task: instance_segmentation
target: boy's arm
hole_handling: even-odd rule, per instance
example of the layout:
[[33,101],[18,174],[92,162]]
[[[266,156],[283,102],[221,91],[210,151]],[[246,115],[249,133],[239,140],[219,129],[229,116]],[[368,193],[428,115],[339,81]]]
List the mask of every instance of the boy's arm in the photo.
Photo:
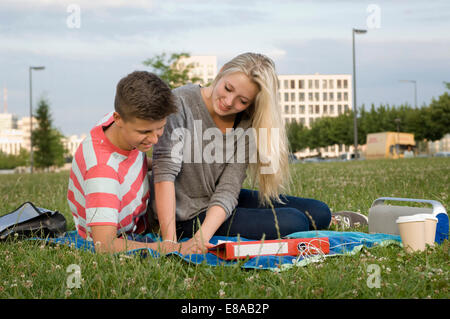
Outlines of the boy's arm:
[[95,245],[95,251],[99,253],[113,253],[126,251],[135,249],[144,248],[148,248],[159,251],[163,253],[167,253],[179,250],[179,244],[174,243],[170,242],[164,242],[146,243],[129,240],[121,238],[117,238],[116,231],[117,233],[117,226],[101,225],[91,226],[91,236]]
[[90,227],[90,235],[93,239],[95,244],[95,250],[98,252],[117,252],[140,248],[162,249],[165,251],[176,250],[176,247],[169,247],[170,242],[165,242],[161,248],[161,243],[143,243],[131,241],[121,238],[117,238],[118,221],[121,202],[119,198],[120,190],[120,185],[116,171],[111,167],[107,165],[97,165],[90,168],[86,175],[84,187],[85,191],[86,222],[86,226]]

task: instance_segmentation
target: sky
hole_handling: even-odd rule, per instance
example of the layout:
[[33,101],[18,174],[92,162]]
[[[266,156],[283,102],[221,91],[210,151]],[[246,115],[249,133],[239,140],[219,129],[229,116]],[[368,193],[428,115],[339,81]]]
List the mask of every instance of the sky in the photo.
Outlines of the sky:
[[238,54],[251,51],[266,54],[274,60],[278,74],[352,74],[352,28],[367,29],[367,34],[356,35],[356,58],[357,104],[414,105],[414,85],[399,80],[417,80],[417,97],[419,106],[429,103],[445,92],[444,81],[450,82],[450,0],[392,0],[388,1],[374,0],[323,0],[319,1],[287,0],[163,0],[0,0],[0,110],[3,111],[3,87],[8,88],[8,111],[20,117],[29,115],[30,98],[29,89],[29,66],[45,66],[45,70],[32,72],[33,109],[42,96],[49,101],[55,127],[65,135],[87,133],[107,113],[113,110],[116,83],[123,77],[136,70],[151,70],[141,62],[158,54],[187,52],[193,55],[217,55],[218,68]]

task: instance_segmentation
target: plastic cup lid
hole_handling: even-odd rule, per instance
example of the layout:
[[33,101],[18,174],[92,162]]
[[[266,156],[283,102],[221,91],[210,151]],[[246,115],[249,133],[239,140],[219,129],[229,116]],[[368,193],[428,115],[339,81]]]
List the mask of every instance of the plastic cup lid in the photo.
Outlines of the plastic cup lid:
[[427,219],[437,221],[439,220],[431,214],[416,214],[416,216],[419,215],[424,218]]
[[425,218],[424,214],[415,214],[417,215],[401,216],[396,220],[396,223],[415,222],[424,222],[426,218]]

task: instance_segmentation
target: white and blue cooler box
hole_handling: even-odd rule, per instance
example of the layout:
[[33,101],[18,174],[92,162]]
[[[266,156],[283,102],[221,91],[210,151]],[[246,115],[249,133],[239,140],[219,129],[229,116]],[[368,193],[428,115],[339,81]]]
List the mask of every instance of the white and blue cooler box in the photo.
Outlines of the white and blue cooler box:
[[[438,219],[436,231],[435,242],[441,244],[444,240],[449,238],[449,219],[446,211],[443,205],[439,202],[435,200],[414,199],[406,198],[382,197],[375,200],[369,210],[368,221],[369,233],[381,233],[399,235],[398,227],[396,223],[396,219],[401,216],[405,216],[419,214],[430,214]],[[384,201],[391,201],[410,202],[430,204],[433,208],[421,207],[397,206],[395,205],[386,205]]]

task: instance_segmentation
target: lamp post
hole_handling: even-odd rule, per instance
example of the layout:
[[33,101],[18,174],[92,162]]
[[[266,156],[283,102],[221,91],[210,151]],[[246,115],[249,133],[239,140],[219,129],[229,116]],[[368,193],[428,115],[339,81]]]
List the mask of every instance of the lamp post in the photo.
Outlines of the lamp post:
[[367,30],[361,29],[357,29],[353,28],[352,31],[352,41],[353,63],[353,96],[354,124],[354,145],[355,159],[359,157],[357,148],[358,144],[357,119],[357,110],[356,89],[356,79],[355,52],[355,34],[363,34],[367,32]]
[[400,132],[399,127],[401,120],[400,118],[395,118],[394,120],[396,124],[397,128],[397,137],[396,148],[395,148],[397,156],[398,156],[400,151],[400,147],[399,132]]
[[416,80],[399,80],[399,82],[408,83],[413,83],[414,85],[414,103],[416,109],[417,107],[417,84]]
[[38,70],[43,70],[46,68],[43,66],[39,66],[35,67],[30,65],[29,70],[29,79],[30,99],[30,173],[33,173],[33,148],[32,135],[33,129],[32,120],[33,116],[32,109],[32,72],[33,70],[40,71]]

